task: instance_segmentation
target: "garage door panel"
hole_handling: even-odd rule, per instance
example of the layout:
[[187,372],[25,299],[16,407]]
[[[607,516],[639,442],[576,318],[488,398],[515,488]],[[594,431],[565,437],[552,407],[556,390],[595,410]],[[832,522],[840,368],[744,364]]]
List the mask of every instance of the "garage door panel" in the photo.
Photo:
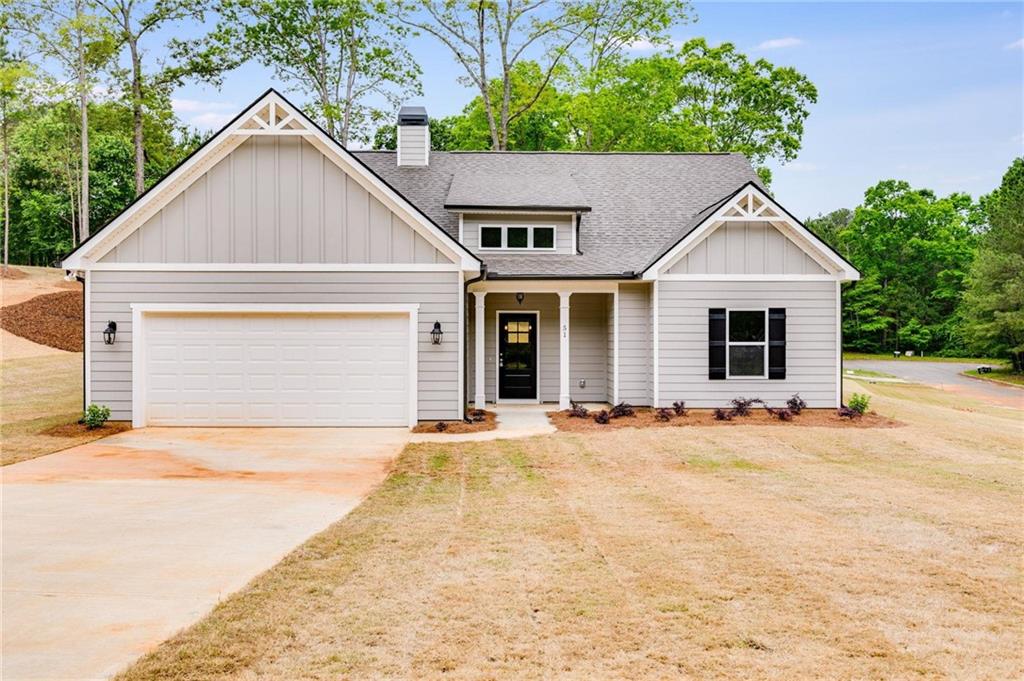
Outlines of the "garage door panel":
[[291,426],[406,425],[409,420],[409,323],[405,315],[245,315],[191,314],[187,315],[154,315],[146,319],[145,392],[147,422],[153,425],[287,425]]

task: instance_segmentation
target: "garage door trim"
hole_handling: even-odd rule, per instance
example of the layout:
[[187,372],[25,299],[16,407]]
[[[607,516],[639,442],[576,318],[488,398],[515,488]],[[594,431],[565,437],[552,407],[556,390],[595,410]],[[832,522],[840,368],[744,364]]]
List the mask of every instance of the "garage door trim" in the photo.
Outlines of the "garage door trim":
[[305,315],[375,314],[408,315],[409,331],[408,381],[409,389],[409,428],[414,427],[418,419],[418,341],[418,304],[258,304],[207,303],[185,304],[137,303],[132,305],[132,426],[136,429],[147,425],[145,390],[145,319],[151,315],[196,314],[282,314]]

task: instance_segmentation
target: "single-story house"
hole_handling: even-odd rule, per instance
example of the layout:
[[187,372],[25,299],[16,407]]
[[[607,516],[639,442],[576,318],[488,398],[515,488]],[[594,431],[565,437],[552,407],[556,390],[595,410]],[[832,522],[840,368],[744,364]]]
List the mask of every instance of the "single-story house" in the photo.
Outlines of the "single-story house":
[[694,407],[719,407],[739,395],[780,403],[798,392],[811,407],[836,407],[841,401],[840,283],[859,278],[857,270],[792,216],[766,191],[745,156],[733,153],[432,152],[425,110],[407,106],[398,117],[397,151],[349,151],[279,94],[271,89],[64,260],[62,267],[85,283],[85,402],[103,404],[134,425],[409,426],[420,420],[459,419],[469,403],[549,402],[565,409],[571,400],[667,406],[679,399]]

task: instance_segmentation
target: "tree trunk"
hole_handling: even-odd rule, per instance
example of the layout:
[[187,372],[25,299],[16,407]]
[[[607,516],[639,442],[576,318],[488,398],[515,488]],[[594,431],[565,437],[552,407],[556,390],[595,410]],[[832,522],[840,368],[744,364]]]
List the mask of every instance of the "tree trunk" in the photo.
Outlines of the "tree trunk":
[[[79,230],[79,242],[89,237],[89,172],[88,109],[89,95],[85,67],[85,49],[81,28],[77,32],[77,70],[81,126],[80,138],[81,142],[81,183],[79,217],[80,221]],[[76,0],[75,4],[76,22],[82,22],[82,0]]]
[[0,114],[3,118],[2,124],[3,146],[4,201],[4,225],[3,248],[3,269],[6,274],[9,262],[9,229],[10,223],[9,200],[10,189],[9,176],[10,169],[9,158],[10,151],[9,146],[9,127],[7,102],[6,97],[0,105]]
[[129,42],[132,64],[132,96],[133,118],[133,138],[135,162],[135,196],[141,195],[145,189],[145,162],[143,130],[143,110],[142,87],[141,57],[138,51],[137,39],[130,37]]

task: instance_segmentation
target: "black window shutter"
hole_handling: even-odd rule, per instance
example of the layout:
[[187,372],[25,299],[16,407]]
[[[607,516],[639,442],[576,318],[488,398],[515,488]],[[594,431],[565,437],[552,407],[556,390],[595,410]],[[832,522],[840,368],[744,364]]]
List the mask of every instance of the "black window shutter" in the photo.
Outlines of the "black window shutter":
[[770,308],[768,315],[768,379],[786,379],[786,310],[782,308]]
[[709,313],[709,380],[724,380],[726,376],[726,310],[722,308],[710,308]]

